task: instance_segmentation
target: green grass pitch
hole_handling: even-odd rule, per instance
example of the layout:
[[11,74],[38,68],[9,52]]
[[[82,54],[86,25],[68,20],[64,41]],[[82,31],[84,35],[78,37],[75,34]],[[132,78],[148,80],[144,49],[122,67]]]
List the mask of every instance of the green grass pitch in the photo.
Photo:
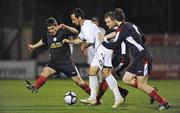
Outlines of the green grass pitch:
[[122,105],[115,109],[112,109],[111,106],[113,103],[113,96],[112,92],[108,89],[108,90],[102,99],[105,104],[97,106],[92,106],[84,105],[78,101],[75,105],[67,105],[64,101],[64,94],[69,91],[74,91],[77,95],[79,99],[88,97],[88,95],[79,88],[76,84],[71,81],[73,80],[66,80],[58,79],[56,80],[48,80],[46,84],[39,90],[38,94],[34,95],[27,90],[24,85],[24,81],[20,80],[0,80],[0,113],[180,113],[180,80],[155,80],[149,81],[149,84],[157,86],[159,88],[159,92],[168,100],[171,106],[169,110],[161,111],[157,110],[158,104],[157,102],[152,105],[149,104],[149,97],[140,91],[125,85],[119,81],[119,83],[129,90],[129,95],[128,95],[126,103]]

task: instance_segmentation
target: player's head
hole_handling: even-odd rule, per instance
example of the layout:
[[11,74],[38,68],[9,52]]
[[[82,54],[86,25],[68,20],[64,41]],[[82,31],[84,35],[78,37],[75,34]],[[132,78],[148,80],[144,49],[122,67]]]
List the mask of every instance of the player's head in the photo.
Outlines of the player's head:
[[111,12],[107,12],[104,17],[105,22],[107,27],[110,29],[114,28],[116,25],[115,19],[113,15],[113,12],[109,11]]
[[57,31],[56,26],[57,28],[57,24],[58,25],[56,20],[52,17],[49,18],[45,20],[47,21],[45,22],[48,32],[52,35],[56,35]]
[[80,26],[82,24],[82,20],[86,19],[85,18],[85,15],[83,10],[79,8],[76,8],[73,10],[72,11],[70,14],[71,19],[73,24],[77,25],[75,26]]
[[126,19],[126,17],[124,12],[121,8],[117,8],[111,13],[113,13],[113,17],[118,21],[125,21]]
[[96,17],[92,17],[91,20],[92,21],[98,26],[99,26],[99,19]]

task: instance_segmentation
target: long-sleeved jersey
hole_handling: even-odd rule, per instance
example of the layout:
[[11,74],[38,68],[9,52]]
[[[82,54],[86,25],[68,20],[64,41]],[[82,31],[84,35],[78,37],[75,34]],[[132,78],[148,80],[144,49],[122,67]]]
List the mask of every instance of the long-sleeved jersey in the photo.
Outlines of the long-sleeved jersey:
[[139,31],[138,27],[133,24],[129,22],[124,22],[126,23],[122,23],[120,27],[119,25],[118,31],[116,35],[118,35],[118,39],[114,42],[108,42],[110,43],[103,41],[102,44],[103,46],[109,49],[115,50],[114,51],[114,53],[118,54],[122,54],[118,52],[121,52],[122,46],[121,48],[121,43],[124,42],[130,49],[132,53],[133,58],[134,57],[140,52],[147,49],[146,48],[144,45],[144,43],[142,39],[143,39],[143,35],[142,32]]

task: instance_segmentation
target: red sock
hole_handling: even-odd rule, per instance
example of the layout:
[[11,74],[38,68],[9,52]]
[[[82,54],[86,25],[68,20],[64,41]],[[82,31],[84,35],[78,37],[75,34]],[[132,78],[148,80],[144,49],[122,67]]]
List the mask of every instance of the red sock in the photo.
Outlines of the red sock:
[[90,89],[88,84],[86,83],[78,85],[89,95],[90,95]]
[[133,87],[138,88],[138,86],[137,81],[138,83],[137,78],[134,78],[135,82],[136,83],[132,84]]
[[38,90],[42,85],[44,85],[47,80],[47,78],[41,75],[39,77],[35,82],[35,86]]
[[108,87],[108,85],[106,81],[107,80],[103,80],[99,87],[99,91],[97,97],[97,101],[100,101],[101,97],[103,96],[106,91]]
[[162,105],[166,103],[166,100],[162,97],[159,95],[157,91],[153,90],[149,95],[151,96],[149,97],[152,97],[158,102]]

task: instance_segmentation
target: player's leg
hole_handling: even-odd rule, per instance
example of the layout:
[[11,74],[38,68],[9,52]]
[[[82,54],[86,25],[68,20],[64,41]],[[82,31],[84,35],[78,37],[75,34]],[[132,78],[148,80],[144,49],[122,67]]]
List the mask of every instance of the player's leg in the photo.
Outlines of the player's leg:
[[104,76],[107,83],[110,89],[110,91],[111,89],[114,95],[115,99],[114,105],[111,107],[115,108],[120,104],[124,102],[124,99],[121,95],[118,88],[118,84],[116,80],[111,73],[111,68],[107,67],[102,69],[104,70],[101,72],[103,72],[103,76]]
[[126,71],[122,79],[123,82],[136,88],[137,88],[137,82],[136,75],[127,71]]
[[39,74],[38,80],[37,78],[34,84],[30,83],[27,79],[25,82],[27,88],[31,91],[33,92],[31,93],[37,93],[38,89],[44,85],[47,80],[47,78],[55,73],[56,73],[56,71],[50,67],[44,67],[40,75]]
[[145,92],[147,94],[152,98],[153,98],[159,103],[160,103],[159,111],[160,110],[167,109],[169,106],[168,102],[155,90],[152,86],[148,85],[146,81],[148,80],[148,76],[137,76],[138,86],[138,88]]
[[97,98],[96,100],[98,88],[99,85],[98,82],[97,74],[99,70],[100,69],[96,66],[90,66],[89,71],[89,84],[91,91],[90,96],[89,97],[85,99],[83,99],[79,100],[83,103],[87,104],[94,105],[97,103]]
[[72,63],[71,64],[63,65],[61,65],[59,69],[65,74],[69,77],[71,77],[74,82],[80,87],[89,95],[90,95],[90,89],[88,84],[83,81],[80,75],[76,66]]
[[[128,64],[129,66],[130,61],[129,56],[125,54],[113,54],[112,63],[113,66],[112,73],[115,73],[112,75],[116,76],[117,74],[119,78],[120,76],[121,74],[122,76],[122,72],[123,72],[126,67],[127,69]],[[123,88],[119,85],[118,86],[119,90],[124,99],[125,99],[128,94],[128,90]]]
[[77,76],[72,77],[72,80],[80,87],[81,87],[89,96],[91,91],[88,84],[82,80],[81,76],[79,75],[75,75]]

